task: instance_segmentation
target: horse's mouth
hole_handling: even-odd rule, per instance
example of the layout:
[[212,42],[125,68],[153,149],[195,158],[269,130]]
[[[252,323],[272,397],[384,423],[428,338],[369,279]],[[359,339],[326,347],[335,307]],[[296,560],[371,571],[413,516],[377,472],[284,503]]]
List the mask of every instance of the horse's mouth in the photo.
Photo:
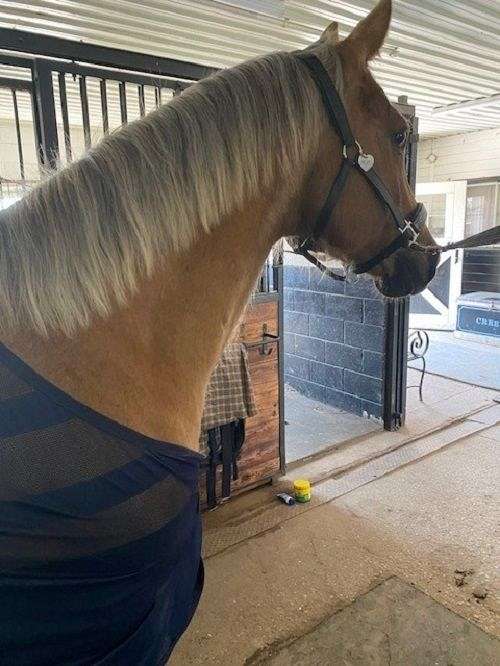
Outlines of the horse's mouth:
[[374,281],[381,294],[388,298],[399,298],[418,294],[424,290],[435,275],[438,260],[432,256],[424,259],[416,255],[412,258],[407,251],[402,251],[395,256],[392,266],[391,272],[384,273]]
[[426,284],[422,285],[417,285],[405,286],[404,283],[399,283],[396,281],[386,281],[383,279],[379,279],[374,281],[379,292],[385,297],[391,299],[396,299],[417,294],[421,292],[426,288]]

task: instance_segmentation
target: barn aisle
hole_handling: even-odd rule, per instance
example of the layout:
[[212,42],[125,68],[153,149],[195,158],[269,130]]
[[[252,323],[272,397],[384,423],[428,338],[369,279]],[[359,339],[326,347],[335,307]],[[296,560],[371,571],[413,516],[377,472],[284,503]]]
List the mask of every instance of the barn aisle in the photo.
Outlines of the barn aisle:
[[453,332],[437,331],[429,331],[430,343],[426,358],[429,372],[433,374],[474,385],[496,390],[500,390],[500,346],[489,345],[478,341],[467,340],[454,337]]

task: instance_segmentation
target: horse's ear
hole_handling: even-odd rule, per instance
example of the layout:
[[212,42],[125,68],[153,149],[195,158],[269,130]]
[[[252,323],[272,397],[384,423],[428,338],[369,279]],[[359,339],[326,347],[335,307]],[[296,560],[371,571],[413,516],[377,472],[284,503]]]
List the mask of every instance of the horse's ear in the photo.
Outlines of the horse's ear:
[[385,40],[390,24],[392,12],[392,0],[380,0],[377,5],[366,18],[359,22],[344,43],[357,53],[361,59],[367,62],[378,54]]
[[321,36],[320,41],[324,42],[332,46],[336,46],[339,41],[339,27],[337,22],[331,22],[323,32]]

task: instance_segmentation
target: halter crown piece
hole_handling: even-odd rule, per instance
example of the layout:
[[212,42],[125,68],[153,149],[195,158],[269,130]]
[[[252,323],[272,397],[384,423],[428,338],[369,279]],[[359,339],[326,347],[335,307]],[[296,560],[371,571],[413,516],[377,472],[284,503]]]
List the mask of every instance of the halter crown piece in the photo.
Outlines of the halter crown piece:
[[460,241],[443,246],[424,246],[418,243],[418,238],[427,218],[427,211],[421,202],[409,217],[405,216],[395,202],[374,168],[375,162],[373,155],[367,154],[353,135],[343,103],[326,69],[317,56],[311,53],[302,52],[294,56],[306,64],[318,88],[330,123],[343,142],[343,158],[341,168],[338,175],[332,184],[317,219],[313,232],[294,249],[295,253],[301,255],[333,279],[347,281],[347,275],[334,272],[310,253],[315,241],[319,239],[325,230],[350,174],[354,168],[367,179],[380,201],[390,212],[399,235],[377,254],[367,261],[353,264],[350,270],[356,275],[365,274],[401,248],[410,248],[427,253],[436,254],[455,249],[485,245],[490,245],[500,242],[500,227],[494,228]]

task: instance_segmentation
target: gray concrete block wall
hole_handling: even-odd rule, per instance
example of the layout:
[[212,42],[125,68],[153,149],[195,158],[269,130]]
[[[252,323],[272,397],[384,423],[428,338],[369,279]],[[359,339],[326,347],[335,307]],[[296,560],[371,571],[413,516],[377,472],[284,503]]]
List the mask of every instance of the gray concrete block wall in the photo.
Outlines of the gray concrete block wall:
[[284,266],[284,281],[285,382],[309,397],[359,415],[367,415],[378,418],[382,417],[385,329],[385,303],[370,280],[362,280],[354,284],[340,283],[323,276],[315,267]]

